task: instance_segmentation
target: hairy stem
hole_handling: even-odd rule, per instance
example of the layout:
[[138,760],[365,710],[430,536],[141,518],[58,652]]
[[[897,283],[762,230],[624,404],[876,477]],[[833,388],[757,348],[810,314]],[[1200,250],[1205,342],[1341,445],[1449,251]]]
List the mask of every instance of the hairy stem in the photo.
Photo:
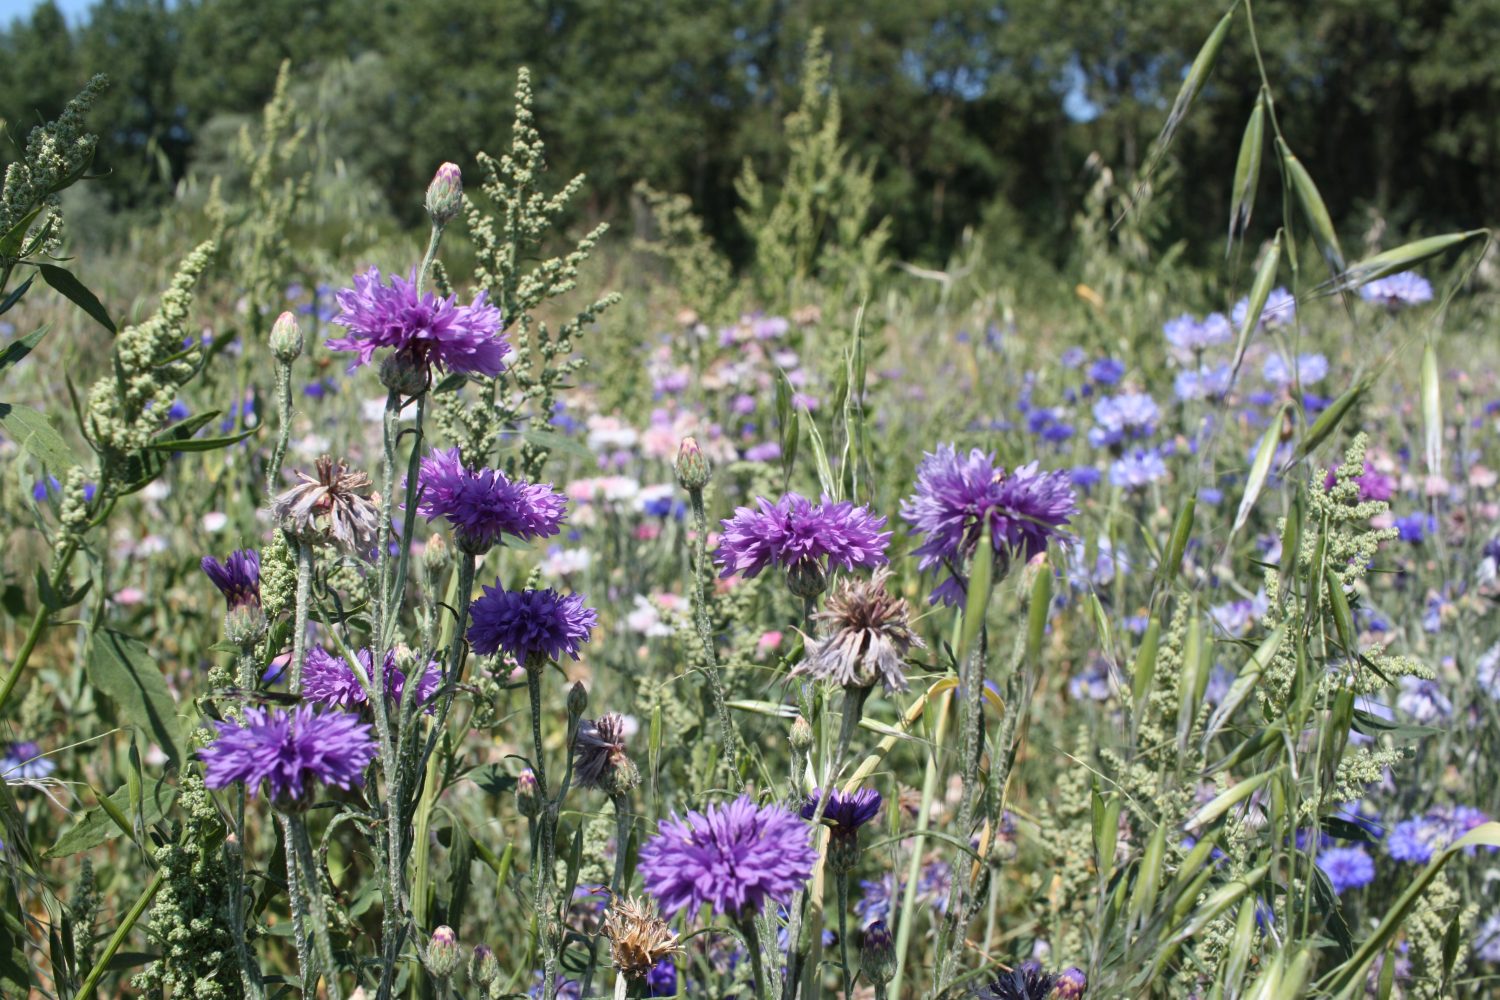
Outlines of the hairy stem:
[[309,612],[312,566],[312,547],[307,541],[297,540],[296,546],[297,580],[294,613],[293,650],[290,672],[289,691],[293,694],[300,694],[302,673],[306,657],[307,627]]
[[696,534],[694,559],[692,568],[694,588],[694,616],[695,626],[704,649],[706,668],[718,719],[723,760],[732,774],[738,776],[737,742],[724,691],[707,603],[706,587],[704,581],[708,524],[701,490],[689,490]]
[[308,907],[306,917],[310,920],[314,946],[330,1000],[343,1000],[338,981],[337,967],[334,961],[325,903],[305,821],[301,814],[285,814],[285,821],[290,843],[289,848],[295,851],[298,861],[297,865],[304,880],[304,901]]

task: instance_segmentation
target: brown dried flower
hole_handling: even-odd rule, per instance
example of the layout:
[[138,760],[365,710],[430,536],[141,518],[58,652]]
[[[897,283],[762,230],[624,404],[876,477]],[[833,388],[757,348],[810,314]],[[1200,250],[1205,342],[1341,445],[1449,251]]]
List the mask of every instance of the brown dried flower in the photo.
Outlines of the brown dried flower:
[[610,941],[611,958],[614,966],[627,979],[642,980],[657,963],[681,950],[676,933],[672,931],[650,900],[616,896],[611,902],[605,918],[603,933]]
[[300,471],[295,474],[301,481],[276,497],[272,503],[272,513],[282,528],[306,542],[318,543],[332,538],[348,551],[365,552],[374,544],[379,518],[377,493],[367,497],[363,493],[372,485],[366,473],[348,471],[346,463],[323,456],[316,461],[316,479]]
[[850,688],[868,688],[881,681],[887,692],[907,690],[903,661],[911,647],[923,648],[924,644],[910,627],[907,601],[891,593],[886,585],[891,571],[881,568],[868,580],[847,576],[827,601],[825,609],[813,617],[822,627],[823,639],[806,639],[807,656],[791,671]]

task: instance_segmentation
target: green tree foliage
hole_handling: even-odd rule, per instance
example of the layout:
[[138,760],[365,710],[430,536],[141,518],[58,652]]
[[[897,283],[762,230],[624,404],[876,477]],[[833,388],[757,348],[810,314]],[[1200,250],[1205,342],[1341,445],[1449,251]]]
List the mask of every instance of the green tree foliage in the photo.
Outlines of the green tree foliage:
[[[290,60],[295,81],[316,87],[327,148],[384,193],[397,217],[415,225],[421,208],[412,197],[441,159],[467,160],[503,135],[516,67],[534,67],[537,117],[547,126],[559,175],[590,172],[589,199],[576,210],[595,217],[623,217],[636,182],[688,196],[710,235],[739,263],[755,252],[739,221],[736,182],[747,159],[760,177],[780,177],[789,159],[784,123],[800,102],[800,72],[811,31],[824,28],[848,154],[870,169],[877,216],[890,216],[890,246],[901,257],[941,261],[985,215],[1007,220],[1003,239],[1048,247],[1052,260],[1066,259],[1069,212],[1093,182],[1085,163],[1093,152],[1126,184],[1147,156],[1160,119],[1199,43],[1225,8],[1192,0],[1112,0],[1088,5],[1044,0],[881,0],[855,5],[824,0],[567,0],[541,5],[513,0],[99,0],[85,20],[70,27],[50,1],[0,34],[0,110],[12,139],[59,108],[93,71],[116,80],[99,113],[119,126],[100,140],[99,165],[117,175],[109,190],[119,209],[154,205],[204,156],[224,155],[214,118],[252,114],[270,98],[280,61]],[[1307,138],[1297,153],[1330,193],[1333,216],[1351,235],[1375,234],[1420,216],[1433,225],[1473,226],[1500,216],[1500,131],[1492,111],[1500,94],[1500,0],[1336,0],[1312,5],[1265,0],[1255,8],[1270,73],[1283,87],[1277,109],[1288,129]],[[1255,92],[1251,48],[1237,27],[1172,154],[1187,176],[1229,176]],[[1167,234],[1207,248],[1227,211],[1229,192],[1206,183],[1163,205]]]

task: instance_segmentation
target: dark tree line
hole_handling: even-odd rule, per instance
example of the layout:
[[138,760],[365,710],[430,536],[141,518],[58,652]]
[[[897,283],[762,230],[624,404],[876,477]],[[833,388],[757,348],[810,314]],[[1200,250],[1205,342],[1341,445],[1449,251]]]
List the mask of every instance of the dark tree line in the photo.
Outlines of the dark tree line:
[[[107,72],[115,83],[96,113],[112,205],[125,211],[158,204],[201,154],[206,125],[218,114],[251,112],[266,101],[283,58],[307,81],[352,60],[355,82],[323,110],[341,156],[416,220],[419,191],[438,160],[503,147],[516,66],[533,66],[538,110],[560,172],[588,171],[593,213],[623,216],[636,180],[691,195],[716,237],[736,248],[733,179],[748,156],[766,176],[775,172],[781,120],[797,98],[796,79],[809,29],[825,27],[851,148],[876,166],[881,208],[893,218],[894,247],[904,256],[940,260],[961,231],[1000,205],[1027,243],[1060,247],[1093,150],[1125,177],[1143,161],[1185,69],[1224,7],[1201,0],[865,0],[223,0],[100,0],[84,23],[71,29],[49,1],[0,35],[0,115],[17,141],[37,118],[53,115],[91,72]],[[1254,10],[1281,121],[1344,228],[1360,233],[1377,217],[1398,229],[1484,225],[1500,213],[1500,0],[1263,0]],[[1222,233],[1234,158],[1260,80],[1243,22],[1236,23],[1202,100],[1172,151],[1179,168],[1167,230],[1209,249]]]

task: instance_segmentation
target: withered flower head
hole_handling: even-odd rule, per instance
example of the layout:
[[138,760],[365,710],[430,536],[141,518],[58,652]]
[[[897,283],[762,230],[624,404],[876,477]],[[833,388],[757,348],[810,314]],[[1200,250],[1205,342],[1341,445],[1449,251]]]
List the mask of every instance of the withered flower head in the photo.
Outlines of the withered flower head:
[[827,601],[825,609],[814,616],[824,637],[806,639],[807,656],[791,671],[850,688],[868,688],[881,681],[887,692],[907,690],[903,661],[910,648],[925,646],[910,627],[907,601],[889,592],[886,584],[891,572],[881,568],[868,580],[847,576]]
[[292,533],[305,542],[318,543],[332,538],[348,551],[365,552],[374,544],[379,518],[377,506],[378,494],[362,495],[372,485],[367,474],[349,471],[345,462],[324,456],[316,461],[316,479],[298,470],[296,474],[300,482],[273,499],[272,513],[283,529]]
[[619,766],[627,759],[624,720],[618,713],[607,713],[594,720],[581,720],[575,740],[575,781],[580,788],[600,787],[610,771]]
[[603,932],[610,942],[611,957],[614,967],[629,980],[643,980],[656,964],[680,951],[677,936],[659,914],[651,900],[616,896],[611,902],[605,917]]

